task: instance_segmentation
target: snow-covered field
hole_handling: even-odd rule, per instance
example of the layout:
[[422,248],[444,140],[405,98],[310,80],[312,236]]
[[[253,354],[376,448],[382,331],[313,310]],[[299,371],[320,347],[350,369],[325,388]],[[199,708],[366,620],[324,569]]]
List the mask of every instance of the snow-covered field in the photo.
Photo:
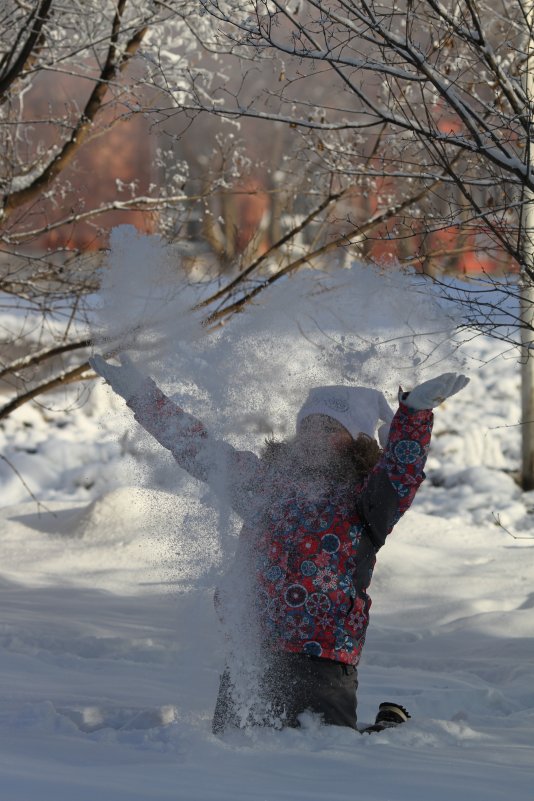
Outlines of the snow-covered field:
[[[519,465],[519,374],[516,359],[497,343],[480,338],[464,345],[465,369],[473,379],[467,389],[438,410],[426,484],[380,554],[372,586],[372,619],[359,674],[359,722],[372,721],[380,700],[398,700],[413,714],[407,725],[372,736],[320,725],[310,716],[302,730],[257,730],[215,738],[209,730],[223,654],[211,596],[220,559],[216,512],[202,505],[204,488],[183,477],[170,460],[136,438],[134,424],[120,399],[99,383],[84,406],[62,413],[24,405],[0,429],[0,451],[13,463],[43,505],[38,506],[6,463],[0,463],[0,605],[1,609],[0,792],[1,801],[158,801],[163,798],[190,801],[357,801],[525,801],[534,795],[534,493],[522,494],[511,476]],[[149,482],[139,465],[153,460]]]

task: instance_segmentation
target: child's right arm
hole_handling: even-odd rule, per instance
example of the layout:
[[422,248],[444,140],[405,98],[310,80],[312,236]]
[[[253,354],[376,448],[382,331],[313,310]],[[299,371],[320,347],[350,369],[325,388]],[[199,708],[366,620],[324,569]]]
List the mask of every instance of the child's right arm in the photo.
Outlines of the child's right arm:
[[251,452],[239,451],[226,442],[212,438],[200,420],[185,412],[162,392],[151,378],[143,377],[127,357],[121,356],[121,367],[110,365],[100,357],[94,357],[90,362],[93,367],[117,393],[122,395],[133,412],[136,420],[161,444],[170,451],[180,466],[196,478],[209,483],[217,491],[227,496],[237,512],[242,514],[248,509],[251,493],[256,495],[261,483],[261,467],[259,458]]
[[147,378],[132,398],[128,399],[127,404],[132,410],[136,419],[155,439],[172,453],[178,464],[195,477],[204,481],[210,481],[216,472],[226,469],[246,475],[250,473],[250,468],[255,469],[259,460],[253,453],[238,451],[226,442],[214,439],[209,433],[201,421],[185,411],[166,396],[157,386],[152,379]]

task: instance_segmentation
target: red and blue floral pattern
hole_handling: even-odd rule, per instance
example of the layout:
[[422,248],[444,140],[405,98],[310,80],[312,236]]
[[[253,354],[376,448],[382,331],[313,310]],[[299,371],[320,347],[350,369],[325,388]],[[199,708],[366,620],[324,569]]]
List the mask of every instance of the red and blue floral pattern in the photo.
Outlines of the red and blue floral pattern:
[[[358,511],[357,497],[365,493],[369,480],[356,487],[337,486],[330,497],[318,499],[313,510],[307,495],[305,504],[299,509],[295,488],[286,486],[289,498],[277,500],[275,516],[269,516],[267,526],[260,532],[255,544],[257,580],[262,592],[273,600],[260,614],[262,629],[271,646],[294,652],[301,652],[350,664],[358,663],[368,624],[371,601],[366,591],[370,582],[375,561],[373,553],[367,571],[360,575],[358,569],[364,525]],[[373,473],[385,472],[397,495],[397,507],[390,522],[389,531],[409,506],[425,476],[423,470],[430,440],[432,421],[432,412],[412,412],[402,405],[393,419],[387,446]]]
[[[137,397],[129,401],[139,422],[172,452],[179,464],[195,476],[225,489],[244,521],[241,538],[248,561],[245,570],[252,572],[253,602],[262,637],[271,648],[312,655],[354,665],[358,663],[368,624],[371,601],[367,592],[376,559],[359,512],[360,502],[379,473],[386,477],[390,491],[394,489],[395,507],[387,522],[384,538],[410,505],[424,477],[423,470],[430,441],[433,417],[431,411],[414,411],[401,404],[392,422],[388,442],[380,460],[370,475],[360,485],[334,484],[315,492],[299,478],[281,474],[251,453],[236,451],[228,445],[212,439],[200,422],[177,407],[150,380]],[[380,496],[373,502],[380,504]]]

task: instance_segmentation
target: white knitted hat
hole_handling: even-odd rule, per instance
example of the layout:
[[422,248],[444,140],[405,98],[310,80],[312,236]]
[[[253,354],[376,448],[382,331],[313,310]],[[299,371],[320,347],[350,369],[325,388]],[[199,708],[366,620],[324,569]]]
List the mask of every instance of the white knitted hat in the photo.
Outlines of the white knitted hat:
[[343,425],[355,439],[361,432],[375,438],[378,421],[383,421],[378,431],[378,441],[383,448],[386,444],[393,413],[383,394],[379,391],[371,388],[342,386],[326,386],[311,389],[305,402],[297,415],[297,433],[299,430],[303,419],[314,414],[322,414],[333,418]]

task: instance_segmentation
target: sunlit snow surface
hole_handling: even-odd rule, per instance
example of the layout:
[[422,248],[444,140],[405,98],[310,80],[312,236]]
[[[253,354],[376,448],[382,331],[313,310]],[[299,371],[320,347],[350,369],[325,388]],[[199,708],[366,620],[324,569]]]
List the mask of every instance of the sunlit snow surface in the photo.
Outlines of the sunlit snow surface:
[[[186,801],[345,800],[386,801],[521,801],[532,797],[534,770],[534,494],[521,494],[511,476],[519,457],[519,372],[513,352],[501,357],[502,345],[478,338],[463,346],[461,357],[472,381],[466,390],[438,410],[426,484],[379,556],[372,586],[372,619],[360,669],[359,722],[372,721],[380,700],[397,700],[408,707],[413,719],[400,728],[369,737],[339,728],[323,727],[310,715],[301,731],[258,730],[215,738],[209,730],[224,651],[211,599],[219,568],[236,526],[225,520],[204,487],[185,477],[167,456],[136,430],[124,403],[99,383],[85,405],[66,414],[24,406],[0,429],[0,451],[12,461],[45,507],[38,507],[4,462],[0,466],[2,482],[0,588],[1,621],[0,798],[9,801],[143,801],[178,798]],[[194,362],[179,388],[213,424],[219,420],[212,396],[219,388],[220,428],[234,443],[259,450],[269,424],[280,435],[289,432],[306,380],[311,386],[315,344],[287,328],[293,361],[290,370],[276,350],[266,366],[263,347],[254,342],[251,321],[243,320],[245,365],[236,368],[234,387],[252,383],[252,404],[232,395],[228,361],[237,346],[237,333],[209,347],[222,358],[221,370],[210,377],[211,352],[192,342],[201,391],[193,390]],[[332,352],[320,351],[318,377],[344,378]],[[385,387],[392,402],[395,383],[389,354]],[[367,368],[367,384],[379,379],[376,363]],[[315,322],[325,330],[334,325],[317,313]],[[188,356],[177,347],[176,365],[186,365]],[[156,366],[162,381],[167,354]],[[230,533],[224,540],[217,528],[224,524]],[[64,398],[47,399],[59,410]],[[423,378],[441,369],[428,365]],[[179,382],[167,376],[166,390]],[[453,348],[444,358],[454,363]],[[273,398],[265,414],[262,402]]]

